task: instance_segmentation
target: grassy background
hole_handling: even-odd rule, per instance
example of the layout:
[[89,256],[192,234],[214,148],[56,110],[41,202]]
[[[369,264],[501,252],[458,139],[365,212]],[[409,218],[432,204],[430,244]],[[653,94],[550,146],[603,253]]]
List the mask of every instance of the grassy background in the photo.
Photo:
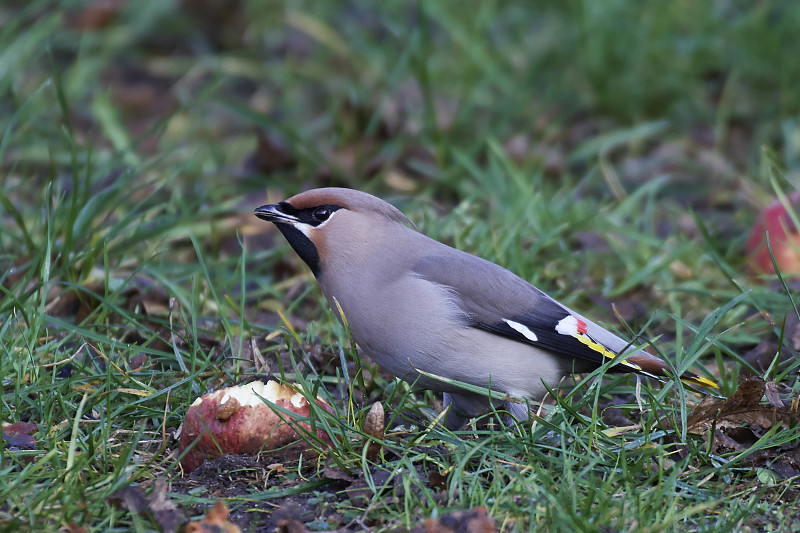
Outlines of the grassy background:
[[[2,421],[35,423],[35,445],[0,447],[0,528],[38,531],[81,526],[93,531],[157,530],[158,520],[107,504],[107,497],[125,485],[151,487],[157,475],[178,481],[174,435],[190,402],[204,392],[267,374],[305,380],[347,411],[338,353],[350,346],[308,273],[272,228],[251,216],[254,207],[318,185],[358,187],[393,201],[432,237],[502,264],[576,309],[629,336],[643,331],[681,369],[699,360],[732,394],[746,353],[761,341],[776,344],[791,301],[781,286],[748,274],[743,244],[758,209],[797,186],[800,167],[799,8],[792,2],[499,2],[257,2],[55,2],[35,0],[0,5],[0,278]],[[796,479],[746,461],[754,452],[776,443],[796,451],[798,430],[782,430],[747,449],[709,454],[703,439],[686,435],[685,415],[700,397],[673,385],[641,384],[628,377],[580,382],[575,394],[555,403],[539,423],[503,428],[489,423],[461,438],[425,424],[439,400],[429,393],[415,393],[370,366],[349,422],[328,422],[343,444],[318,462],[287,463],[287,470],[231,495],[209,490],[201,483],[169,493],[188,516],[197,516],[217,497],[235,496],[229,503],[239,524],[259,531],[292,493],[301,493],[309,529],[414,530],[427,517],[482,504],[505,530],[773,530],[799,527]],[[359,420],[378,399],[392,416],[384,460],[378,466],[363,459]],[[330,478],[333,467],[365,482],[368,496],[353,496]],[[611,403],[640,427],[620,434],[601,415]],[[674,419],[685,454],[677,454],[657,421],[663,413]],[[796,361],[764,376],[797,391]],[[447,478],[443,488],[430,480],[432,471]]]

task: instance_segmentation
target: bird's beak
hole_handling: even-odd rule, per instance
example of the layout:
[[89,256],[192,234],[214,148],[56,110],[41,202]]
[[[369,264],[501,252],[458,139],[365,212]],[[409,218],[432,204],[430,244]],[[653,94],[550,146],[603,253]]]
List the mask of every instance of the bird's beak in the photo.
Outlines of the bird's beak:
[[300,220],[296,217],[282,212],[281,208],[281,204],[270,204],[266,205],[263,205],[255,209],[254,215],[263,220],[275,223],[280,223],[293,224]]

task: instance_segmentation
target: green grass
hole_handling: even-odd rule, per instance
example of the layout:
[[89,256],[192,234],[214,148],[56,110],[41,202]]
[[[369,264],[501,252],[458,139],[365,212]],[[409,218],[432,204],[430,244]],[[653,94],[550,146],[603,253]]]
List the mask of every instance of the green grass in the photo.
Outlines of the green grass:
[[[365,361],[350,410],[339,350],[356,375],[350,340],[329,312],[312,278],[273,229],[251,216],[252,208],[314,186],[346,185],[376,193],[402,207],[423,233],[505,266],[580,311],[629,337],[642,333],[679,369],[704,367],[720,377],[723,396],[734,392],[746,352],[765,339],[777,344],[798,285],[790,275],[783,284],[749,275],[743,245],[758,208],[797,187],[800,71],[797,64],[799,8],[790,3],[545,2],[538,6],[501,2],[303,2],[240,1],[222,13],[210,3],[129,2],[98,28],[79,28],[90,2],[6,2],[0,9],[0,334],[1,421],[35,423],[33,448],[0,445],[0,530],[54,531],[76,523],[92,531],[159,530],[156,519],[107,504],[107,498],[125,485],[149,488],[160,475],[175,483],[169,495],[188,517],[199,517],[218,496],[225,498],[245,531],[297,494],[319,520],[308,520],[311,529],[414,530],[425,518],[480,505],[507,531],[787,530],[800,527],[796,506],[797,478],[785,478],[769,466],[781,448],[797,451],[798,428],[780,430],[744,449],[711,453],[703,437],[686,433],[686,417],[700,396],[671,382],[660,386],[622,375],[567,384],[534,422],[504,426],[491,417],[457,436],[432,423],[440,399],[428,392],[414,392]],[[325,395],[340,416],[317,413],[317,422],[340,443],[317,461],[306,456],[233,495],[180,484],[175,434],[191,401],[209,390],[247,381],[267,372]],[[381,462],[367,462],[361,422],[374,401],[382,401],[390,418]],[[798,395],[797,353],[765,374]],[[248,159],[257,149],[257,133],[279,140],[277,152],[290,163]],[[637,425],[624,432],[602,418],[612,404]],[[346,472],[354,481],[330,480],[332,470]]]

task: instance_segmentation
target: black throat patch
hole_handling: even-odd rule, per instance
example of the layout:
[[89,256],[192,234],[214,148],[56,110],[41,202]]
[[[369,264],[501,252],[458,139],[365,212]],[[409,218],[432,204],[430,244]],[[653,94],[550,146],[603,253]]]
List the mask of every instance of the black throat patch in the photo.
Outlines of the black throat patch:
[[320,262],[318,253],[316,247],[313,243],[303,232],[291,225],[282,223],[275,224],[298,255],[309,267],[316,278],[320,271]]

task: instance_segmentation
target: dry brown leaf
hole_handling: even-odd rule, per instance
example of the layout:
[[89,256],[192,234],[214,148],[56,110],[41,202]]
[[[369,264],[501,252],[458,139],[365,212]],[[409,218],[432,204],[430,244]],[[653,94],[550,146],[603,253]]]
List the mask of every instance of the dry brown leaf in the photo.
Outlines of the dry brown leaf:
[[304,524],[293,518],[289,519],[283,519],[278,522],[277,529],[278,533],[307,533],[308,531]]
[[11,424],[3,422],[0,426],[0,435],[8,448],[36,448],[36,438],[30,434],[38,428],[35,424],[24,422],[19,422]]
[[437,471],[434,471],[429,475],[428,480],[428,487],[435,490],[442,491],[447,490],[448,484],[448,474],[443,474]]
[[764,382],[760,379],[750,379],[741,383],[732,396],[725,402],[728,411],[732,410],[736,408],[741,408],[757,406],[760,402],[764,394],[765,388]]
[[782,408],[785,406],[778,393],[778,386],[774,381],[770,381],[765,384],[765,395],[767,399],[771,405],[777,408]]
[[128,363],[129,368],[131,371],[136,370],[140,368],[147,362],[149,357],[145,352],[140,352],[135,355],[131,357]]
[[123,507],[132,513],[137,514],[150,513],[165,533],[173,533],[177,531],[180,524],[185,521],[182,512],[167,498],[167,484],[163,478],[157,478],[153,490],[149,496],[145,496],[143,487],[137,486],[126,486],[116,491],[107,498],[107,502],[114,505]]
[[113,505],[127,509],[131,513],[139,514],[147,511],[147,499],[144,493],[144,489],[139,486],[131,486],[129,485],[117,490],[107,498],[107,502]]
[[378,458],[382,445],[379,441],[383,440],[385,433],[385,419],[384,409],[381,402],[375,402],[370,409],[366,416],[364,423],[364,432],[375,440],[371,440],[367,447],[366,456],[369,461],[374,461]]
[[330,460],[325,466],[324,470],[324,474],[326,478],[337,480],[352,482],[355,478],[337,466],[330,463]]
[[164,533],[177,531],[179,526],[184,520],[183,515],[167,496],[167,485],[165,479],[160,477],[155,480],[155,484],[153,490],[148,498],[148,503],[149,509],[155,519]]
[[223,500],[218,500],[212,508],[207,513],[205,518],[196,522],[190,522],[184,529],[185,533],[241,533],[241,529],[236,525],[228,521],[229,512]]
[[[795,401],[788,408],[779,396],[776,384],[766,384],[762,379],[750,379],[743,382],[732,396],[725,400],[718,400],[708,396],[694,409],[687,419],[687,430],[692,433],[706,435],[713,430],[713,442],[714,450],[722,447],[741,451],[747,449],[774,426],[781,425],[788,428],[800,413]],[[771,404],[760,403],[766,392]]]

